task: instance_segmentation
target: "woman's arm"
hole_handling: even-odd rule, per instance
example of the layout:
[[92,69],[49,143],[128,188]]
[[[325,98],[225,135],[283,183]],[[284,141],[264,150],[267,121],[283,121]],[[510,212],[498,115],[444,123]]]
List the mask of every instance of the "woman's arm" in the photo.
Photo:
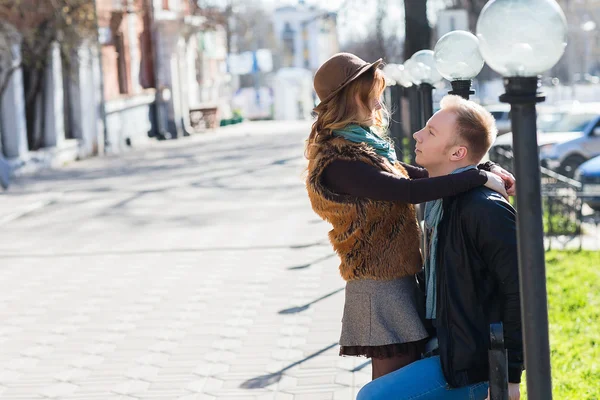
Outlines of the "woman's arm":
[[360,161],[335,160],[328,165],[323,172],[322,183],[331,191],[338,194],[385,201],[398,201],[416,204],[458,194],[486,184],[488,178],[485,171],[471,170],[460,173],[432,178],[425,178],[412,180],[394,175],[383,171],[375,167]]
[[[429,174],[427,170],[423,168],[402,162],[403,161],[398,161],[401,166],[406,170],[410,179],[417,179],[428,178]],[[498,165],[490,161],[487,162],[479,164],[477,167],[478,169],[490,172],[494,172],[492,168],[499,167]],[[500,176],[500,173],[496,174]]]
[[419,167],[404,163],[405,162],[398,161],[401,166],[406,170],[410,179],[418,179],[427,178],[430,176],[429,175],[428,171],[424,168]]

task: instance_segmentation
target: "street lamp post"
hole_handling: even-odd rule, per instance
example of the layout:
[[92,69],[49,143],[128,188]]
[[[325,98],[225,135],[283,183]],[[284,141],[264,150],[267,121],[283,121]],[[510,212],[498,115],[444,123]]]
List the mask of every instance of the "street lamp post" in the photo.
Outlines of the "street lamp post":
[[407,64],[408,72],[412,78],[414,84],[418,86],[420,96],[421,114],[421,129],[433,114],[433,100],[432,95],[434,85],[441,81],[442,77],[436,68],[433,51],[429,50],[420,50],[413,55]]
[[468,100],[470,96],[475,93],[471,88],[471,80],[477,76],[484,66],[484,61],[479,49],[479,41],[475,35],[465,31],[452,31],[441,37],[438,41],[434,49],[434,57],[437,69],[442,77],[450,81],[453,89],[448,93],[458,95]]
[[401,104],[402,88],[396,77],[397,64],[386,64],[383,69],[386,80],[386,84],[389,91],[389,95],[390,117],[389,126],[390,136],[393,140],[397,149],[401,145],[402,137],[402,126],[401,126],[403,117],[402,113]]
[[412,83],[407,76],[403,65],[393,64],[387,64],[383,69],[384,74],[388,83],[390,91],[390,103],[393,114],[390,123],[390,129],[391,135],[397,147],[402,149],[404,152],[404,131],[403,127],[404,121],[404,117],[402,107],[402,98],[406,95],[407,89],[411,87]]
[[413,134],[423,128],[422,121],[422,110],[418,85],[414,80],[410,73],[414,60],[408,58],[403,65],[406,78],[411,83],[410,87],[406,90],[409,108],[409,125],[410,131],[408,136],[409,138],[410,156],[411,164],[415,166],[415,157],[414,150],[416,143]]
[[511,104],[515,172],[517,183],[517,227],[522,318],[528,397],[532,400],[548,400],[552,398],[546,283],[543,235],[540,170],[536,129],[536,103],[545,100],[538,92],[540,74],[553,67],[564,53],[567,37],[567,23],[563,12],[554,0],[491,0],[483,9],[477,23],[477,35],[480,41],[480,51],[489,66],[503,76],[506,93],[500,97],[501,101]]

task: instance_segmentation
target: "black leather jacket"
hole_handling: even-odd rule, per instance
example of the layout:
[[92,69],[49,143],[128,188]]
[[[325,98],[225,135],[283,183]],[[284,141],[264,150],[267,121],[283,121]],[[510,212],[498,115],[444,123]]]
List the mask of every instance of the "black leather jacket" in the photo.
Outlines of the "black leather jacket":
[[482,186],[457,196],[444,199],[443,218],[438,227],[437,278],[437,314],[436,324],[442,368],[448,383],[455,388],[489,380],[488,356],[490,323],[503,321],[505,344],[507,349],[509,365],[509,382],[516,383],[520,382],[523,369],[523,358],[516,231],[516,213],[512,206],[500,195]]

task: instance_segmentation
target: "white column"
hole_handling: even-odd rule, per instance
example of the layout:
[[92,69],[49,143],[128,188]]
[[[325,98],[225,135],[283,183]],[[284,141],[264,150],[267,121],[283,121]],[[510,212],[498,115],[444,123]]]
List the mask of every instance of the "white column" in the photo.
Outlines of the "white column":
[[[106,121],[103,117],[103,107],[105,102],[103,90],[103,78],[101,67],[102,60],[98,45],[93,45],[90,50],[91,64],[92,68],[91,75],[92,86],[91,84],[92,95],[93,113],[90,115],[93,120],[90,129],[89,136],[84,144],[89,151],[88,155],[95,155],[110,152],[110,147],[106,148],[104,143],[105,125]],[[110,142],[106,145],[110,146]]]
[[189,113],[190,103],[189,99],[191,86],[189,81],[188,64],[188,46],[184,37],[179,37],[177,44],[177,49],[176,51],[177,57],[179,90],[180,94],[180,104],[179,104],[181,123],[183,129],[183,133],[192,131],[189,120]]
[[77,55],[76,60],[73,65],[73,76],[71,77],[69,87],[71,100],[72,120],[73,126],[72,128],[73,136],[80,141],[79,157],[88,157],[97,154],[102,143],[99,139],[103,132],[103,126],[99,111],[100,103],[102,100],[100,88],[100,77],[98,52],[94,46],[83,45],[77,51]]
[[[24,96],[22,71],[19,69],[12,74],[6,90],[3,97],[0,111],[2,115],[2,125],[1,129],[3,137],[3,147],[4,155],[9,159],[24,157],[28,152]],[[20,54],[20,45],[14,45],[13,50],[13,54]]]
[[[130,80],[132,84],[133,93],[137,93],[141,90],[140,79],[140,64],[141,60],[140,51],[140,41],[137,32],[137,18],[139,18],[138,14],[127,14],[127,24],[129,40],[130,66]],[[128,6],[133,8],[133,0],[128,0]]]
[[56,42],[51,45],[48,65],[46,71],[45,101],[44,108],[45,119],[44,132],[44,145],[47,147],[60,147],[65,140],[64,119],[64,100],[63,85],[62,66],[59,46]]
[[186,62],[187,60],[187,79],[189,87],[188,94],[188,106],[196,105],[199,103],[200,93],[200,88],[197,79],[197,69],[198,49],[198,45],[197,36],[193,35],[188,42],[187,47]]
[[181,137],[184,133],[182,123],[183,110],[182,109],[182,89],[180,83],[180,73],[178,49],[178,42],[174,42],[170,56],[170,68],[171,74],[170,79],[172,115],[172,120],[169,120],[169,124],[176,134],[177,137]]

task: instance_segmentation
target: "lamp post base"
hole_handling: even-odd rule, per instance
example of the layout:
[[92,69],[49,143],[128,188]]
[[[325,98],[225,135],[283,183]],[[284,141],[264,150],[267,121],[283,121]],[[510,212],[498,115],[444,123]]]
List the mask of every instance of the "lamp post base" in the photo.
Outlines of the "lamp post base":
[[457,95],[469,101],[471,95],[475,94],[475,91],[471,89],[471,85],[472,81],[470,80],[455,80],[451,82],[452,90],[448,92],[448,94]]

